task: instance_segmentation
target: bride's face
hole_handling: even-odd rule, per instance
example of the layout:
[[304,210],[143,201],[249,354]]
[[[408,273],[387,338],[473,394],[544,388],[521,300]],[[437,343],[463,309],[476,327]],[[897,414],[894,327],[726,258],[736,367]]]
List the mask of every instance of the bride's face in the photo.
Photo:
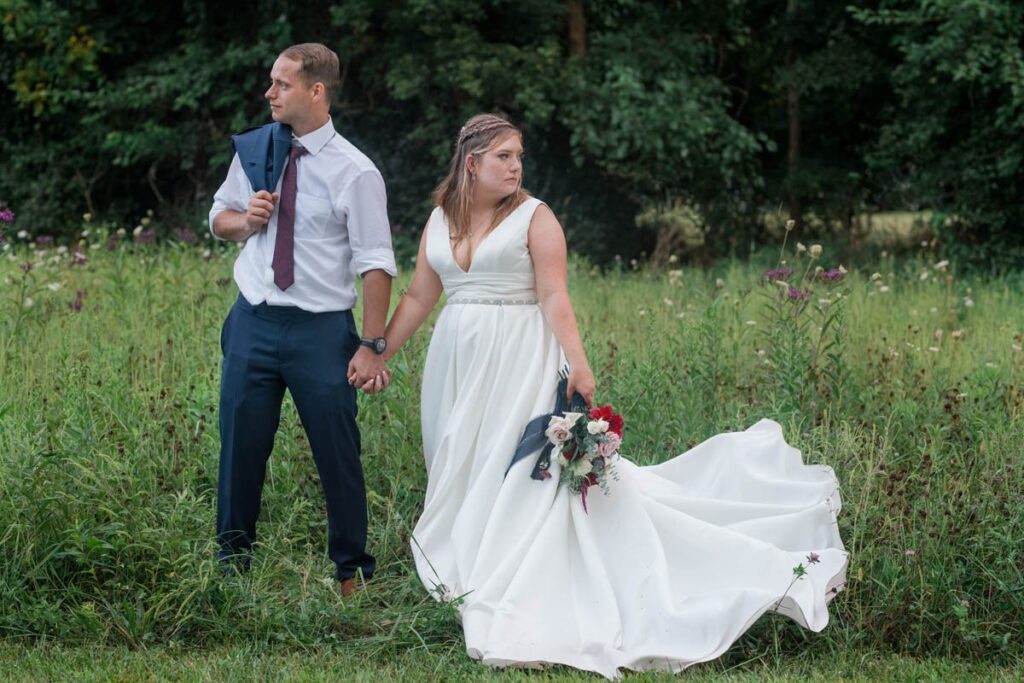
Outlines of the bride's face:
[[522,180],[522,161],[523,149],[519,133],[511,132],[484,153],[473,155],[467,160],[470,172],[475,175],[474,181],[478,191],[490,195],[502,198],[511,194],[520,187]]

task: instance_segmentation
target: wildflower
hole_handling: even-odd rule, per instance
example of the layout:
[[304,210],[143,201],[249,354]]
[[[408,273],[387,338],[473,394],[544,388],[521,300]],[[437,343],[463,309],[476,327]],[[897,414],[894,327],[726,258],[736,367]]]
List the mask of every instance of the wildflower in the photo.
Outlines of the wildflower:
[[790,301],[801,301],[810,297],[811,293],[810,289],[799,289],[795,287],[789,287],[788,291],[786,295]]
[[913,549],[906,549],[903,554],[907,557],[912,557],[916,556],[916,551]]
[[678,257],[674,254],[671,254],[668,260],[669,263],[675,263],[678,261]]
[[41,247],[48,247],[53,243],[54,239],[51,235],[41,235],[36,238],[36,244]]
[[721,278],[716,278],[715,285],[716,289],[721,289],[723,288],[725,284],[723,279]]
[[846,273],[845,270],[838,268],[834,268],[817,274],[818,279],[825,283],[830,284],[838,282],[844,278]]
[[140,221],[141,226],[146,227],[150,224],[150,219],[147,215],[147,217],[143,217]]
[[920,272],[919,279],[920,281],[924,281],[928,279],[930,275],[930,274],[927,268],[924,268],[921,273]]
[[970,298],[972,297],[966,296],[968,297],[964,297],[963,303],[965,307],[973,307],[974,305],[974,301]]
[[645,309],[641,309],[638,311],[638,315],[641,316],[646,316],[647,314],[647,310]]
[[15,213],[11,211],[7,208],[0,210],[0,222],[7,223],[12,223],[15,217]]
[[84,222],[89,223],[87,222],[91,222],[92,218],[92,214],[87,212],[88,213],[84,213],[82,217]]
[[808,252],[811,258],[815,259],[821,256],[823,250],[821,244],[812,244],[809,248]]
[[936,341],[941,342],[944,333],[942,329],[936,329],[933,335]]
[[796,246],[797,252],[800,253],[806,252],[807,250],[806,246],[799,242],[798,242]]
[[27,239],[28,237],[28,233],[26,230],[22,229],[17,232],[17,237],[20,239]]
[[49,290],[55,292],[59,290],[62,286],[62,284],[60,283],[55,282],[53,283],[49,283],[46,285]]
[[756,321],[752,320],[749,320],[745,321],[745,324],[749,326],[754,326],[757,324]]
[[943,271],[947,268],[949,264],[949,260],[943,260],[933,265],[934,270]]
[[34,304],[34,300],[30,297],[25,297],[25,298],[23,302],[23,307],[27,309],[32,307]]
[[673,305],[673,301],[669,298],[667,298],[667,297],[663,299],[663,303],[667,306],[671,306]]
[[936,352],[936,353],[940,351],[941,350],[937,347],[932,346],[927,349],[931,352]]
[[186,244],[193,244],[199,240],[193,232],[184,228],[175,228],[174,233],[175,237],[180,241]]
[[134,238],[134,242],[138,244],[151,244],[155,242],[155,232],[152,230],[141,230],[143,231],[136,232]]
[[807,560],[809,564],[815,564],[820,562],[820,556],[816,553],[812,552],[807,556]]
[[787,220],[785,224],[785,228],[786,232],[790,232],[794,229],[796,224],[794,219],[790,219],[788,220]]
[[683,270],[669,270],[668,274],[670,282],[676,282],[682,275]]
[[794,272],[792,268],[778,268],[769,270],[764,273],[764,278],[769,281],[783,281],[788,279]]
[[881,280],[882,276],[879,272],[875,272],[869,277],[870,281],[874,282],[878,282]]
[[881,286],[879,289],[880,292],[885,293],[889,291],[889,287],[887,286]]
[[86,265],[87,261],[85,254],[80,251],[75,251],[72,258],[72,266],[82,266]]

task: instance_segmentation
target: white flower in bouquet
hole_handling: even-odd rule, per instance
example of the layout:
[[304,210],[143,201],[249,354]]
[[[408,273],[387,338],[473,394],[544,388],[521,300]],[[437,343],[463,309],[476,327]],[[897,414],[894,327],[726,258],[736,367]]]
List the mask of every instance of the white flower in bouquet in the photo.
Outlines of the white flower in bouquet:
[[565,468],[568,464],[568,459],[563,451],[559,451],[556,457],[556,460],[560,466],[560,467]]
[[570,429],[574,426],[579,419],[583,417],[583,413],[571,412],[564,412],[564,419]]
[[593,435],[606,433],[609,426],[608,422],[602,419],[597,419],[589,422],[587,426],[588,432]]
[[592,462],[586,457],[582,457],[572,463],[571,468],[573,474],[579,477],[582,477],[588,474],[592,468]]

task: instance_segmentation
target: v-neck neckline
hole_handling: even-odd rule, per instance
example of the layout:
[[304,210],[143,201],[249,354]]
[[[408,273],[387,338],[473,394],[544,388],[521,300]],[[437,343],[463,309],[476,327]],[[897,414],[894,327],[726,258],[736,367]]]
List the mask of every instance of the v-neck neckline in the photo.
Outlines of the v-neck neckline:
[[446,216],[445,221],[447,235],[446,235],[449,254],[457,270],[463,275],[467,275],[471,273],[476,261],[481,248],[499,229],[529,201],[529,198],[522,202],[514,209],[491,230],[483,237],[473,252],[468,268],[464,269],[459,263],[455,254],[450,234],[450,227]]

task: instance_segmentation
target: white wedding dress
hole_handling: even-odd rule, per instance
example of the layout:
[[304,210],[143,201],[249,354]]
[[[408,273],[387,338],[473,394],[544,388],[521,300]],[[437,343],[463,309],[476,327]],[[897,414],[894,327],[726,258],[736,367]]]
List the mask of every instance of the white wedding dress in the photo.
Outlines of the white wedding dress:
[[[479,246],[468,273],[454,261],[444,214],[436,208],[428,224],[426,255],[449,297],[435,327],[427,356],[422,391],[422,425],[428,482],[424,511],[415,528],[412,547],[420,580],[440,599],[462,598],[459,606],[469,655],[492,665],[559,663],[617,678],[620,669],[677,670],[718,657],[762,614],[776,609],[816,632],[828,623],[827,603],[843,585],[847,560],[835,521],[840,505],[837,481],[830,467],[803,465],[800,452],[785,443],[779,424],[764,419],[743,432],[721,434],[660,465],[640,468],[624,457],[617,462],[618,481],[610,481],[610,496],[592,488],[585,513],[578,496],[558,485],[558,465],[552,457],[552,479],[532,480],[534,454],[505,472],[528,420],[552,410],[563,354],[538,304],[526,233],[539,200],[528,199],[490,233]],[[793,567],[807,566],[807,575],[794,583]],[[625,415],[625,452],[629,451],[629,415]],[[806,558],[813,551],[821,559],[812,565]]]

